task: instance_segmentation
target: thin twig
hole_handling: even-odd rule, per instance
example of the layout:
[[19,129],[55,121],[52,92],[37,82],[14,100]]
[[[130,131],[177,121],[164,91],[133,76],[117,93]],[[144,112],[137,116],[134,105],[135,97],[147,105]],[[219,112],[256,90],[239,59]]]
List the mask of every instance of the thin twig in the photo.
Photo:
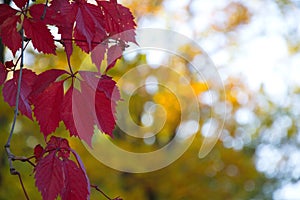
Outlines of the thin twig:
[[18,82],[16,100],[14,114],[13,120],[10,132],[6,143],[5,146],[4,145],[8,158],[9,166],[11,175],[17,175],[19,178],[20,183],[27,200],[29,200],[29,198],[25,189],[20,173],[15,169],[13,165],[13,161],[16,160],[17,157],[12,153],[10,149],[12,136],[13,135],[19,110],[19,103],[21,87],[22,77],[22,71],[24,64],[24,31],[22,26],[21,33],[22,37],[21,52],[21,59],[19,75]]
[[[112,39],[108,40],[110,39],[105,39],[102,41],[91,41],[92,44],[100,44],[105,45],[109,43],[112,44],[120,44],[120,41],[118,40]],[[54,39],[55,42],[60,42],[58,43],[64,44],[63,41],[72,41],[76,42],[89,43],[85,40],[76,39],[72,38],[70,39],[64,38],[60,39]]]
[[92,185],[90,186],[99,192],[105,197],[109,200],[122,200],[122,198],[118,197],[111,199],[113,198],[111,198],[107,195],[96,185]]
[[5,149],[7,153],[10,167],[10,171],[13,171],[14,169],[12,164],[12,160],[15,156],[11,153],[10,148],[11,139],[14,132],[16,121],[18,115],[19,109],[18,110],[19,105],[19,101],[21,88],[22,76],[22,71],[24,64],[24,37],[23,28],[21,29],[22,39],[22,43],[21,58],[20,69],[19,74],[17,91],[15,107],[14,114],[14,116],[11,128],[7,141],[5,145]]
[[29,160],[36,157],[35,156],[29,157],[29,158],[21,156],[14,156],[12,159],[12,161],[16,161],[27,162],[34,167],[37,166],[31,161]]
[[[15,66],[17,66],[17,65],[20,60],[22,56],[20,55],[15,63]],[[28,41],[27,41],[23,49],[24,52],[25,50],[26,49],[28,45],[30,40]]]
[[18,173],[15,175],[18,175],[19,180],[23,190],[25,196],[27,200],[29,200],[29,197],[27,193],[24,185],[22,180],[21,175],[19,172],[15,172]]

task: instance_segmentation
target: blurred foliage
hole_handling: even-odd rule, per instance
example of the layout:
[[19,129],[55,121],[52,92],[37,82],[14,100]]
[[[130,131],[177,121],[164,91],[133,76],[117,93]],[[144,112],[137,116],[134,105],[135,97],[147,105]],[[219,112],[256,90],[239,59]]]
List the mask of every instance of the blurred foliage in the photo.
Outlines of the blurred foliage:
[[227,32],[235,29],[239,26],[245,24],[249,22],[251,15],[248,10],[243,4],[236,2],[231,2],[224,8],[215,12],[214,17],[215,21],[212,26],[215,30],[223,32]]
[[[97,185],[111,197],[121,196],[126,200],[136,199],[155,200],[171,199],[175,200],[208,199],[218,200],[257,199],[272,199],[273,192],[281,185],[282,181],[297,181],[300,177],[300,173],[292,157],[290,157],[291,152],[297,152],[300,143],[298,122],[300,114],[300,89],[292,88],[284,104],[279,104],[267,95],[263,86],[256,94],[249,88],[243,77],[228,76],[224,81],[226,99],[220,99],[220,105],[225,103],[227,109],[225,125],[220,138],[215,147],[209,155],[202,159],[198,158],[199,149],[204,139],[201,128],[214,116],[218,116],[218,110],[201,100],[209,91],[209,84],[194,77],[186,62],[178,57],[171,57],[168,62],[177,73],[171,73],[163,67],[136,75],[135,82],[122,82],[120,86],[122,95],[128,95],[126,89],[140,80],[144,80],[152,73],[158,80],[162,79],[173,88],[173,93],[160,87],[156,92],[151,95],[143,86],[131,96],[129,106],[130,117],[138,125],[145,126],[142,119],[145,114],[145,105],[149,102],[160,105],[152,114],[154,120],[166,117],[164,125],[160,131],[155,135],[155,139],[150,143],[126,134],[117,126],[115,130],[113,142],[121,148],[136,152],[147,152],[159,149],[167,144],[172,138],[176,137],[176,131],[179,125],[181,115],[179,102],[175,97],[180,94],[184,98],[189,99],[191,94],[185,92],[185,87],[179,84],[171,85],[179,82],[178,75],[191,77],[189,83],[194,92],[199,98],[200,113],[199,128],[196,134],[196,138],[186,152],[177,160],[169,166],[154,172],[142,174],[133,174],[116,171],[102,164],[89,153],[81,142],[76,138],[71,138],[71,146],[78,151],[85,165],[92,184]],[[255,17],[245,4],[229,1],[225,6],[215,10],[206,34],[214,34],[218,32],[224,34],[242,29]],[[15,133],[12,142],[12,150],[16,155],[31,156],[35,145],[39,143],[44,144],[44,140],[37,124],[19,115]],[[24,198],[17,178],[9,174],[6,154],[1,147],[0,178],[0,200]],[[159,0],[149,1],[123,0],[124,5],[129,6],[137,18],[137,22],[150,16],[162,14],[165,1]],[[33,66],[28,66],[38,73],[51,68],[56,68],[68,70],[66,60],[62,50],[57,50],[57,57],[49,55],[38,54],[33,51],[28,52],[34,56]],[[147,55],[138,54],[131,58],[123,58],[109,73],[117,82],[128,71],[138,66],[147,64]],[[4,145],[9,131],[14,111],[4,102],[1,94],[0,101],[0,146]],[[33,172],[29,164],[15,161],[15,166],[20,171],[27,190],[31,199],[40,199],[40,194],[34,186]],[[90,61],[77,47],[71,59],[75,68],[92,69]],[[189,46],[183,46],[181,50],[192,60],[203,53]],[[291,54],[299,52],[299,43],[287,36]],[[281,9],[290,9],[291,1],[276,1]],[[55,134],[62,136],[69,136],[62,124]],[[104,199],[100,194],[92,189],[91,199]],[[271,158],[264,154],[264,150],[273,153]],[[221,89],[215,93],[220,96],[224,95]],[[230,40],[234,40],[234,36],[230,35]],[[185,7],[186,11],[190,12],[189,7]]]

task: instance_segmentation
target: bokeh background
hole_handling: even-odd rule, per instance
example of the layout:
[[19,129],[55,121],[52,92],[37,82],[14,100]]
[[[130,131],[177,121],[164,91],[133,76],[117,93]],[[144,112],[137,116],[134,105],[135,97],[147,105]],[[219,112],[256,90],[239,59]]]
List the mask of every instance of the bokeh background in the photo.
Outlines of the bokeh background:
[[[214,62],[224,83],[226,98],[219,102],[226,103],[227,113],[222,134],[215,147],[205,158],[198,158],[199,148],[204,138],[207,123],[217,119],[212,118],[211,111],[218,112],[216,108],[211,108],[211,104],[207,99],[207,95],[211,93],[204,82],[198,81],[190,82],[199,99],[201,117],[196,139],[182,157],[166,168],[153,172],[142,174],[133,174],[116,171],[102,164],[89,153],[78,139],[71,138],[71,146],[78,151],[85,165],[92,183],[97,185],[111,197],[120,196],[127,200],[137,199],[154,200],[192,200],[196,199],[231,200],[262,199],[295,200],[300,199],[300,129],[299,125],[300,113],[300,0],[265,0],[239,1],[217,0],[213,1],[195,0],[123,0],[119,2],[130,8],[136,18],[138,27],[163,28],[174,30],[196,41]],[[142,88],[132,96],[129,110],[133,121],[142,126],[149,126],[149,120],[145,122],[145,105],[152,103],[162,105],[167,114],[167,120],[161,132],[150,139],[146,140],[129,137],[116,126],[114,143],[125,149],[137,152],[148,152],[162,147],[175,136],[180,119],[176,95],[161,89],[149,93],[146,88]],[[35,144],[43,143],[43,137],[36,122],[32,122],[23,116],[19,116],[12,143],[12,150],[17,155],[32,156]],[[3,148],[0,148],[0,199],[20,199],[24,196],[17,178],[9,175],[7,159]],[[26,55],[26,66],[38,73],[50,68],[65,69],[67,65],[62,49],[57,51],[58,56],[45,56],[29,49]],[[133,56],[125,56],[109,74],[117,81],[125,72],[139,65],[156,62],[162,58],[154,53],[138,53]],[[0,146],[4,145],[8,135],[13,116],[13,110],[0,96]],[[25,163],[15,162],[16,167],[21,173],[31,199],[40,199],[40,195],[34,185],[32,166]],[[169,61],[184,74],[191,73],[186,63],[176,57]],[[72,57],[73,63],[79,67],[85,56],[78,48]],[[184,46],[186,55],[193,59],[201,53],[190,47]],[[69,136],[62,123],[54,135]],[[91,199],[105,199],[100,194],[92,190]],[[5,50],[5,59],[11,59],[10,51]],[[220,91],[212,91],[216,95],[223,96]],[[168,81],[172,82],[174,77],[168,75]],[[157,119],[154,111],[152,118]]]

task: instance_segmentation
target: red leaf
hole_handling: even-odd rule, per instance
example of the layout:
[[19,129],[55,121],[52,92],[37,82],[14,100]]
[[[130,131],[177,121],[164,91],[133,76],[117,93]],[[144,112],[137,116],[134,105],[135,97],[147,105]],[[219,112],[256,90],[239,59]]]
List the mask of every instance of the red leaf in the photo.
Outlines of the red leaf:
[[65,95],[64,99],[63,99],[61,115],[61,119],[62,119],[66,127],[70,132],[71,137],[72,136],[76,136],[79,137],[75,124],[74,120],[73,111],[73,90],[74,90],[73,86],[71,86]]
[[56,69],[50,69],[52,70],[48,70],[38,75],[35,80],[33,85],[31,94],[30,95],[29,99],[31,102],[32,103],[36,101],[38,97],[39,94],[43,92],[46,88],[60,76],[63,74],[68,73],[67,71]]
[[9,5],[5,4],[1,4],[0,7],[0,24],[1,24],[10,17],[15,15],[18,11],[10,7]]
[[23,26],[25,31],[26,36],[31,39],[33,46],[39,51],[48,54],[55,54],[55,51],[56,47],[54,43],[54,39],[49,30],[44,22],[40,21],[33,21],[35,20],[25,18],[23,22]]
[[69,144],[67,140],[63,138],[53,136],[52,135],[50,139],[47,143],[47,145],[45,149],[48,151],[51,151],[56,150],[58,152],[58,156],[61,158],[69,158],[70,154],[70,148]]
[[56,12],[56,19],[57,19],[61,20],[59,24],[54,24],[58,27],[58,31],[60,35],[61,33],[61,39],[66,51],[68,61],[69,61],[72,54],[73,49],[72,45],[73,33],[73,27],[75,22],[75,18],[77,11],[78,7],[74,6],[74,3],[71,3],[67,0],[53,0],[50,7],[52,10]]
[[[81,81],[81,95],[84,97],[75,97],[76,101],[81,98],[82,103],[77,104],[82,106],[75,106],[76,110],[82,109],[81,114],[76,114],[76,116],[81,116],[76,120],[80,121],[80,124],[86,123],[81,129],[77,129],[79,133],[81,139],[83,139],[89,144],[91,144],[91,140],[93,133],[93,125],[96,124],[101,131],[112,136],[112,132],[115,126],[115,119],[114,115],[115,111],[116,103],[120,99],[120,95],[115,82],[109,77],[105,75],[98,78],[98,73],[82,71],[81,70],[80,74],[84,81]],[[95,113],[95,115],[92,114]]]
[[129,9],[119,4],[114,0],[115,1],[106,1],[96,0],[98,5],[100,8],[102,12],[103,22],[102,24],[109,36],[113,36],[115,35],[126,31],[127,33],[126,34],[122,34],[118,36],[120,39],[129,42],[135,42],[135,34],[134,30],[136,25],[134,21],[134,18],[132,14]]
[[28,1],[29,0],[13,0],[13,1],[17,6],[19,8],[23,8],[26,4]]
[[15,66],[12,60],[8,61],[6,61],[5,64],[6,69],[8,70],[12,70],[14,68],[12,67],[16,67]]
[[123,49],[124,48],[118,45],[115,45],[113,46],[108,49],[107,56],[107,65],[108,65],[106,69],[106,71],[107,71],[113,67],[116,63],[116,61],[122,57]]
[[44,200],[54,200],[61,192],[62,188],[64,188],[64,179],[63,164],[61,160],[56,156],[56,153],[57,152],[53,151],[40,160],[37,164],[35,168],[35,184],[40,192],[41,192],[43,199]]
[[60,115],[62,100],[63,102],[63,96],[64,92],[63,87],[63,82],[65,81],[60,81],[58,82],[54,82],[49,85],[37,98],[36,101],[33,102],[34,106],[34,114],[40,126],[41,131],[44,135],[46,137],[55,130],[58,126],[61,119]]
[[81,33],[75,29],[74,33],[75,43],[77,46],[81,48],[84,52],[89,53],[91,48],[90,47],[91,41],[89,45],[87,41],[86,42],[86,37]]
[[33,4],[35,5],[30,6],[29,10],[30,14],[35,20],[39,21],[39,20],[44,22],[45,24],[56,25],[57,25],[61,24],[61,19],[58,14],[57,14],[55,10],[53,10],[53,7],[49,6],[46,7],[46,13],[45,10],[45,4]]
[[99,123],[97,124],[99,129],[101,130],[105,133],[111,136],[113,136],[112,134],[113,130],[115,127],[115,120],[113,111],[115,108],[115,103],[106,97],[105,93],[98,91],[96,92],[95,101],[95,106],[97,118]]
[[99,71],[100,71],[101,64],[104,59],[105,54],[108,47],[108,45],[103,43],[104,44],[100,44],[95,47],[91,53],[91,58],[93,63],[95,64]]
[[[94,36],[95,27],[92,19],[91,18],[91,17],[84,6],[85,5],[83,5],[78,8],[78,11],[76,15],[76,24],[74,34],[75,39],[77,39],[76,36],[77,35],[79,34],[84,37],[86,42],[87,42],[89,51],[91,51],[92,47],[92,40]],[[75,33],[78,32],[78,34]]]
[[9,48],[12,52],[14,54],[21,48],[21,44],[22,40],[21,36],[17,30],[17,24],[20,20],[19,16],[14,16],[10,17],[1,24],[0,29],[0,36],[2,40],[2,43]]
[[[31,107],[29,103],[28,97],[32,90],[32,86],[34,81],[36,77],[35,73],[27,69],[23,69],[22,74],[22,81],[20,90],[19,107],[20,112],[24,115],[31,119],[32,119],[32,112]],[[11,106],[16,106],[16,99],[18,84],[19,74],[19,70],[18,70],[14,72],[14,77],[6,82],[5,83],[3,89],[3,96],[5,101]]]
[[4,83],[7,77],[8,70],[7,72],[5,65],[0,62],[0,86]]
[[81,200],[88,199],[89,197],[89,192],[88,181],[86,178],[86,176],[80,168],[76,165],[74,161],[66,159],[65,158],[62,163],[64,175],[65,176],[64,183],[64,187],[61,194],[62,200]]
[[[88,180],[88,177],[83,163],[80,157],[77,153],[77,152],[72,149],[70,149],[70,150],[75,157],[78,164],[80,168],[85,175],[87,180]],[[90,188],[90,184],[91,183],[87,182],[88,186],[88,188]]]
[[59,27],[59,32],[61,35],[61,39],[65,48],[65,50],[67,57],[67,58],[70,63],[70,58],[72,54],[73,50],[72,42],[73,36],[72,38],[73,27],[71,26],[59,26],[58,29]]
[[37,162],[43,157],[44,151],[43,147],[39,144],[37,145],[36,145],[34,149],[34,154],[36,159],[36,163]]
[[83,78],[84,82],[80,82],[83,84],[92,90],[93,90],[92,93],[93,97],[95,94],[95,92],[97,88],[97,83],[98,85],[99,77],[97,76],[101,76],[99,74],[94,72],[88,71],[79,71],[80,76]]
[[[95,47],[98,42],[101,43],[106,36],[105,31],[100,22],[102,20],[101,18],[100,11],[97,6],[94,5],[83,1],[77,1],[75,5],[79,7],[78,8],[76,16],[76,24],[74,32],[74,37],[77,45],[84,50],[84,51],[89,52]],[[92,43],[95,42],[94,44]]]
[[86,142],[87,142],[87,144],[91,146],[91,143],[92,137],[94,133],[94,126],[97,122],[97,119],[95,113],[94,100],[95,92],[92,88],[87,82],[83,81],[81,83],[81,92],[76,89],[73,90],[73,95],[72,108],[74,120],[75,125],[78,132],[79,137]]
[[106,97],[114,101],[119,101],[120,99],[120,95],[117,85],[116,87],[116,82],[110,77],[106,75],[102,75],[98,83],[97,89],[105,93]]
[[96,105],[95,103],[95,105],[97,117],[99,123],[98,125],[99,127],[103,132],[112,136],[112,133],[115,127],[115,117],[116,103],[119,99],[120,101],[120,96],[119,91],[116,86],[116,82],[111,79],[112,78],[105,75],[100,78],[100,79],[97,86],[97,92],[95,98]]
[[[42,193],[43,199],[51,200],[55,199],[59,194],[62,200],[74,200],[89,199],[90,187],[89,180],[82,162],[78,154],[72,149],[70,147],[67,140],[59,137],[52,136],[48,142],[44,152],[43,148],[39,145],[36,146],[35,151],[40,159],[37,160],[37,164],[35,168],[35,175],[36,185],[41,193]],[[77,163],[69,159],[71,151],[76,159]],[[40,155],[41,152],[44,155]]]

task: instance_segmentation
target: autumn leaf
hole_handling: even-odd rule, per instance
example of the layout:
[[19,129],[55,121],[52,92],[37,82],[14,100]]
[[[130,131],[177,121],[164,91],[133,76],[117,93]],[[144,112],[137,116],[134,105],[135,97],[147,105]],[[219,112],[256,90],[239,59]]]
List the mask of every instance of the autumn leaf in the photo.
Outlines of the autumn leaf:
[[101,64],[104,59],[105,55],[106,52],[108,48],[108,44],[102,43],[98,45],[93,49],[93,51],[91,53],[91,57],[92,61],[96,66],[98,70],[99,72],[100,70]]
[[35,175],[36,183],[35,183],[38,189],[41,193],[43,198],[43,200],[54,200],[60,194],[62,189],[64,186],[64,175],[62,167],[62,161],[56,156],[56,152],[54,151],[48,155],[41,159],[40,160],[37,165],[35,169]]
[[[39,159],[37,159],[37,164],[34,171],[35,173],[35,183],[38,189],[41,193],[44,200],[53,200],[60,195],[62,200],[76,200],[89,199],[90,187],[89,180],[87,176],[83,165],[77,153],[72,149],[70,147],[67,140],[59,137],[52,136],[48,142],[45,148],[46,151],[43,151],[43,149],[39,144],[35,148],[35,152],[38,152]],[[70,151],[75,157],[76,162],[70,159]],[[43,154],[41,157],[41,151]]]
[[[29,96],[32,90],[33,83],[36,77],[35,73],[28,69],[23,69],[22,74],[22,80],[20,89],[19,108],[20,112],[24,115],[28,117],[30,119],[32,119],[32,111],[31,106],[29,102]],[[5,101],[11,106],[16,106],[16,99],[18,87],[18,83],[20,70],[18,70],[14,72],[13,78],[9,80],[4,83],[3,92],[3,96]]]
[[31,16],[26,15],[27,12],[25,6],[27,3],[27,1],[21,0],[14,0],[15,3],[20,10],[13,9],[9,7],[5,4],[0,4],[0,11],[3,10],[5,14],[0,14],[0,36],[4,45],[6,45],[14,54],[21,48],[22,44],[22,38],[19,32],[22,27],[17,28],[18,23],[22,24],[25,31],[26,36],[32,41],[33,45],[37,50],[42,52],[47,53],[55,54],[56,47],[54,43],[54,39],[46,25],[46,23],[38,18],[36,19]]
[[85,81],[81,81],[80,85],[81,87],[81,91],[80,91],[76,89],[73,90],[73,109],[72,109],[74,120],[74,125],[75,125],[78,132],[79,137],[83,140],[90,146],[92,146],[92,137],[94,133],[94,125],[97,124],[97,119],[95,113],[95,106],[94,108],[95,103],[94,98],[95,94],[95,90],[92,90],[91,86]]
[[33,87],[32,91],[29,98],[32,103],[37,100],[38,95],[44,91],[51,83],[55,82],[56,79],[60,76],[64,74],[65,74],[69,73],[63,70],[55,69],[50,69],[52,70],[48,70],[42,73],[37,76],[32,87]]
[[122,57],[123,49],[123,47],[119,45],[114,45],[110,47],[107,52],[107,61],[108,67],[107,65],[106,71],[107,71],[113,67],[116,63],[116,61]]
[[55,54],[55,51],[56,47],[54,43],[54,39],[50,32],[45,23],[41,21],[37,21],[30,19],[25,18],[23,22],[23,26],[25,31],[26,36],[31,39],[33,45],[37,50],[46,54]]
[[24,5],[26,5],[28,1],[26,0],[13,0],[13,2],[18,6],[16,7],[22,8],[26,6]]
[[59,123],[61,120],[60,116],[61,106],[63,99],[64,92],[63,87],[63,82],[65,81],[61,81],[57,82],[54,82],[49,85],[42,93],[38,95],[37,99],[33,102],[34,108],[34,114],[40,126],[41,131],[44,135],[46,137],[51,133],[58,127]]
[[75,124],[73,110],[73,104],[74,106],[73,99],[73,91],[74,89],[72,85],[68,90],[64,97],[62,104],[61,117],[61,118],[64,123],[66,127],[70,132],[70,135],[79,137],[79,135]]
[[[118,4],[116,0],[104,1],[96,0],[97,4],[101,10],[103,20],[102,22],[103,26],[110,37],[116,35],[122,40],[126,41],[127,42],[135,42],[135,32],[134,32],[136,24],[135,24],[133,15],[132,14],[129,9],[119,4]],[[127,34],[121,35],[117,35],[121,33],[128,31]]]
[[66,159],[62,161],[62,166],[65,178],[64,181],[64,188],[62,192],[61,191],[61,196],[63,200],[80,200],[87,199],[89,192],[87,186],[87,182],[85,174],[82,171],[76,164],[73,160]]
[[21,48],[22,39],[20,34],[17,30],[17,23],[20,22],[19,16],[13,16],[8,18],[1,24],[0,29],[0,36],[3,44],[9,48],[12,52],[15,55],[17,51]]
[[8,72],[5,66],[5,65],[0,62],[0,86],[4,83],[7,77],[7,74]]

